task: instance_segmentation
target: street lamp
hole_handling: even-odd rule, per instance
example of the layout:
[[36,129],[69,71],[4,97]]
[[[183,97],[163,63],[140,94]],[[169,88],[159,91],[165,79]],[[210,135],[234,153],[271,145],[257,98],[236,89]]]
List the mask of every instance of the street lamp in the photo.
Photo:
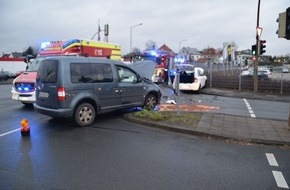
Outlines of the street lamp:
[[139,23],[139,24],[131,26],[130,29],[130,54],[132,51],[132,29],[135,27],[143,25],[143,23]]
[[179,41],[179,52],[180,50],[181,43],[187,41],[187,39],[186,39]]
[[253,77],[254,81],[254,92],[256,95],[258,88],[258,63],[260,51],[260,37],[258,33],[259,32],[258,28],[260,28],[259,26],[260,10],[260,0],[258,0],[258,4],[257,17],[256,34],[256,52],[254,66],[254,73]]

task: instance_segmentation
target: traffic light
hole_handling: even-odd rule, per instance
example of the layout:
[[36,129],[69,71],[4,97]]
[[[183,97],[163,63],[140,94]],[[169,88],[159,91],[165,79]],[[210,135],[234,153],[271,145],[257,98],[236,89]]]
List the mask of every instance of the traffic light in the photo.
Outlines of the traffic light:
[[105,25],[104,26],[104,35],[107,36],[109,35],[109,25],[107,24]]
[[290,37],[290,8],[289,6],[286,10],[286,39],[288,39],[289,41]]
[[276,33],[277,35],[278,33],[278,38],[286,38],[286,12],[282,12],[284,13],[279,13],[279,18],[277,19],[278,25],[278,29]]
[[277,33],[279,38],[286,38],[288,41],[290,38],[290,7],[288,7],[285,12],[283,12],[279,14],[279,19],[278,17],[277,21],[279,24],[278,29],[276,33]]
[[256,48],[257,50],[256,46],[257,45],[252,45],[252,55],[256,55]]
[[260,40],[260,55],[261,55],[266,52],[265,47],[266,49],[266,40]]

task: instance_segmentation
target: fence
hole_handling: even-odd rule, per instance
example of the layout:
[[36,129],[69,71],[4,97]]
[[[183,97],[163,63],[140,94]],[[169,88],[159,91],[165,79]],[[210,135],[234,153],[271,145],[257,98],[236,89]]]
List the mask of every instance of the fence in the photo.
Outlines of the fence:
[[[205,74],[208,78],[206,87],[222,88],[239,90],[244,91],[254,91],[254,82],[253,77],[248,76],[244,76],[240,77],[241,69],[240,67],[232,65],[220,65],[215,64],[207,65],[209,64],[204,64],[196,65],[196,66],[204,68]],[[258,92],[264,93],[290,95],[290,73],[283,73],[278,71],[274,71],[271,78],[258,78]]]

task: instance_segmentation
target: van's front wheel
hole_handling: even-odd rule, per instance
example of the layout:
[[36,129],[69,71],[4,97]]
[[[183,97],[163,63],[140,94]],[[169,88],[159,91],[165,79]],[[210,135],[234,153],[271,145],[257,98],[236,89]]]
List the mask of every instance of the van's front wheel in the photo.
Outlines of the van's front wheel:
[[94,108],[91,104],[87,103],[81,103],[76,109],[74,113],[74,119],[77,125],[78,124],[80,126],[88,126],[94,122],[95,117],[96,113]]
[[143,107],[148,110],[154,110],[154,109],[158,102],[156,101],[158,101],[155,95],[151,94],[148,94],[145,99],[144,105]]

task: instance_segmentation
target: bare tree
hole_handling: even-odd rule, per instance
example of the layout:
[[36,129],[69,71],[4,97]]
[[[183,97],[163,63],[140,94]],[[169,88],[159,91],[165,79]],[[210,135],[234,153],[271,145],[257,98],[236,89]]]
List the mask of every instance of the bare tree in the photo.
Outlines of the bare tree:
[[28,56],[36,57],[37,56],[37,52],[38,52],[37,48],[30,46],[24,51],[23,51],[22,55],[26,57],[26,56],[30,55]]
[[145,45],[145,50],[155,50],[157,45],[155,41],[151,40],[148,40]]
[[136,54],[140,54],[141,52],[142,51],[138,48],[137,47],[133,48],[132,52]]

